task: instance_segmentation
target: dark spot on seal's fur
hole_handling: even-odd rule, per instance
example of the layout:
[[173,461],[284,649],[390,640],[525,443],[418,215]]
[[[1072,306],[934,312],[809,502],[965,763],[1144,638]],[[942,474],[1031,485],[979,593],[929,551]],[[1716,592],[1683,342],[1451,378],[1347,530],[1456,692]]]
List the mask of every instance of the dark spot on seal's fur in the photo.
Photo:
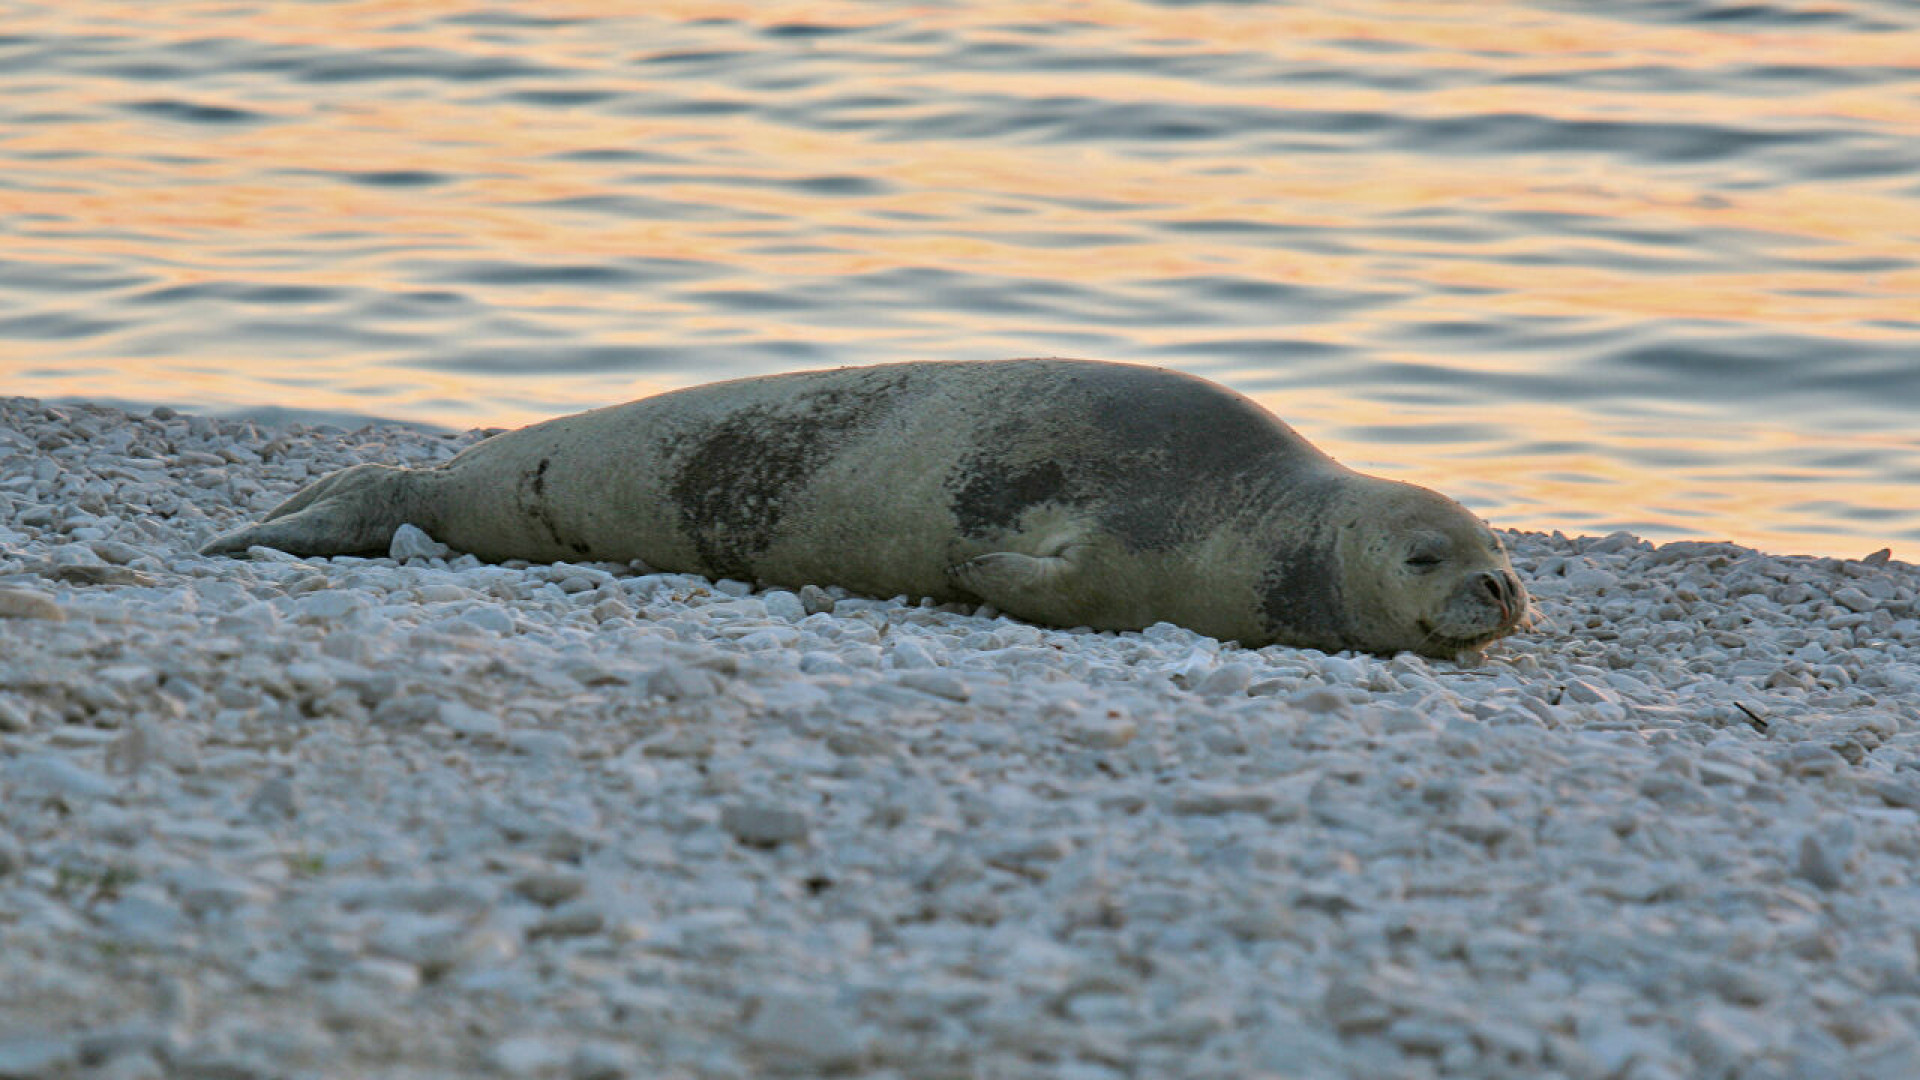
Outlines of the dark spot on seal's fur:
[[520,500],[523,512],[540,525],[555,544],[581,551],[586,549],[577,543],[568,544],[545,497],[546,475],[551,465],[550,457],[542,457],[535,469],[523,475],[522,480],[523,493]]
[[[1341,566],[1337,555],[1340,529],[1327,527],[1319,536],[1296,536],[1272,556],[1258,586],[1266,631],[1282,642],[1299,638],[1304,628],[1318,641],[1349,638],[1351,630],[1341,586]],[[1323,479],[1298,485],[1288,494],[1300,521],[1326,520],[1328,503],[1337,496],[1338,479]]]
[[706,570],[713,575],[752,580],[754,561],[770,547],[792,502],[823,466],[832,461],[851,438],[885,414],[901,384],[900,377],[890,376],[862,385],[804,392],[787,401],[738,410],[668,450],[675,476],[670,488],[682,525]]
[[1304,628],[1314,640],[1324,642],[1336,637],[1344,639],[1349,631],[1339,579],[1339,566],[1331,542],[1300,544],[1272,558],[1258,585],[1266,631],[1280,642],[1301,639]]
[[978,450],[949,474],[950,504],[962,532],[980,538],[1015,527],[1027,509],[1044,504],[1094,508],[1093,526],[1116,537],[1131,551],[1163,551],[1181,545],[1236,510],[1220,501],[1237,497],[1252,501],[1290,462],[1325,457],[1290,428],[1243,396],[1197,378],[1154,368],[1062,362],[1038,375],[1035,390],[1020,402],[1018,417],[983,431]]
[[970,535],[980,536],[1015,527],[1026,510],[1036,505],[1069,502],[1067,476],[1059,462],[1049,460],[1033,464],[1004,466],[984,455],[973,460],[970,471],[956,477],[952,492],[952,508],[961,530]]

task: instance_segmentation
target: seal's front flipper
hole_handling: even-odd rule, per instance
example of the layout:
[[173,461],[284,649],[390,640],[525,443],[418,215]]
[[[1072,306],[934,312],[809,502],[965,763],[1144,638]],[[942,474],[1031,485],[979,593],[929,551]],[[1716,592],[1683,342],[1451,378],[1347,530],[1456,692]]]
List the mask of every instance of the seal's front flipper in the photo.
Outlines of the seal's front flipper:
[[268,514],[261,522],[214,537],[199,548],[201,554],[239,554],[256,545],[299,555],[321,556],[387,553],[394,530],[406,522],[405,486],[411,478],[410,470],[363,464],[328,475],[299,492]]
[[1046,620],[1066,602],[1079,575],[1079,568],[1071,548],[1061,555],[1035,556],[1011,552],[994,552],[978,556],[948,568],[948,576],[959,588],[1002,610],[1020,617]]

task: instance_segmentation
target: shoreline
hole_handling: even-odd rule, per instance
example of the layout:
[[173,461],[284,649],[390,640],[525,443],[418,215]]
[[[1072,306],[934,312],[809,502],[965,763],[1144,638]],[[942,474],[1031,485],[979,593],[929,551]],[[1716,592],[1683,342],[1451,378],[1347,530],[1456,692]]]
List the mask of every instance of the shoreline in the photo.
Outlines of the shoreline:
[[1730,544],[1506,533],[1542,621],[1470,663],[1226,645],[1168,625],[1123,634],[1062,631],[892,600],[774,589],[603,565],[499,566],[421,553],[410,559],[201,558],[193,548],[330,470],[361,461],[431,465],[478,438],[383,425],[344,431],[0,399],[0,1075],[140,1075],[222,1069],[233,1075],[856,1076],[1466,1076],[1907,1075],[1920,1033],[1920,568],[1904,562],[1770,555]]

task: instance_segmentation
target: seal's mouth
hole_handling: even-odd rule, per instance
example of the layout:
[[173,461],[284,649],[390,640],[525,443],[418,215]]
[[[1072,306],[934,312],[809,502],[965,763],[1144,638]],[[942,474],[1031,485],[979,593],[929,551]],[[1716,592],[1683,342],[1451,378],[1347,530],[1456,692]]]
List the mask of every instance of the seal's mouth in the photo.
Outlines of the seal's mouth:
[[1493,629],[1470,634],[1444,633],[1438,630],[1430,620],[1421,620],[1416,624],[1422,635],[1422,644],[1417,651],[1430,655],[1455,655],[1466,652],[1477,652],[1496,641],[1512,633],[1517,627],[1518,615],[1509,616],[1503,611],[1501,625]]
[[1508,569],[1478,571],[1460,583],[1437,618],[1420,620],[1415,624],[1423,638],[1418,651],[1432,655],[1455,654],[1479,650],[1516,630],[1528,611],[1529,598],[1518,578]]

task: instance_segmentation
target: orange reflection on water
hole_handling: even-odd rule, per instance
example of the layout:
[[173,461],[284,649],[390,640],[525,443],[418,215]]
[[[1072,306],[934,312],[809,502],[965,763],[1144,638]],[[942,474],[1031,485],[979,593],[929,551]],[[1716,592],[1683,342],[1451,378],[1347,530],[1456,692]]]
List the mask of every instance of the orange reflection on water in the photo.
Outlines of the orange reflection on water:
[[[276,404],[467,425],[508,425],[741,370],[465,368],[444,359],[587,345],[671,351],[716,342],[802,342],[858,361],[1054,351],[1056,339],[1103,341],[1162,362],[1221,339],[1309,341],[1473,372],[1535,371],[1558,357],[1484,354],[1419,335],[1425,323],[1558,321],[1604,333],[1674,326],[1868,342],[1912,341],[1920,210],[1907,175],[1775,184],[1745,160],[1712,167],[1620,152],[1424,146],[1285,123],[1294,114],[1453,122],[1470,135],[1495,118],[1731,131],[1781,132],[1853,118],[1920,144],[1920,96],[1841,84],[1788,96],[1721,89],[1724,73],[1774,66],[1863,70],[1912,64],[1912,41],[1840,28],[1811,33],[1623,21],[1594,12],[1446,2],[1196,8],[1106,0],[938,5],[665,0],[630,16],[600,2],[543,1],[537,28],[473,20],[470,0],[38,5],[14,14],[6,33],[112,47],[238,41],[341,64],[336,76],[283,80],[260,73],[143,81],[79,62],[8,95],[22,115],[0,138],[5,259],[47,269],[102,265],[137,281],[97,293],[0,293],[26,313],[116,322],[92,334],[0,336],[0,392],[231,406]],[[1661,469],[1629,458],[1737,456],[1743,438],[1779,461],[1842,434],[1730,428],[1726,437],[1627,429],[1569,403],[1474,402],[1471,420],[1497,433],[1484,445],[1429,445],[1385,458],[1408,478],[1457,492],[1529,526],[1656,522],[1811,550],[1867,526],[1835,519],[1826,534],[1785,524],[1815,486],[1692,464]],[[723,306],[701,295],[831,296],[838,281],[928,268],[973,282],[1071,286],[1101,303],[1008,313],[903,294],[896,309]],[[1188,140],[1049,136],[1048,124],[1075,105],[1271,120],[1278,149],[1223,122]],[[1163,322],[1123,318],[1188,280],[1277,282],[1377,304],[1260,310],[1206,298]],[[1418,410],[1371,403],[1381,387],[1332,385],[1305,415],[1345,457],[1388,453],[1336,433],[1403,423]],[[1027,49],[1051,23],[1087,56],[1206,59],[1196,65],[954,63],[953,41]],[[256,311],[214,295],[173,308],[138,303],[172,288],[236,283],[314,289],[315,300]],[[474,267],[603,269],[641,261],[698,266],[703,277],[612,287],[589,276],[477,274]],[[943,134],[915,126],[1006,102],[1036,133]],[[1866,507],[1898,496],[1884,482],[1824,472],[1818,499]],[[352,69],[427,55],[472,67],[462,79]],[[234,123],[183,122],[154,101],[243,112]],[[370,339],[301,335],[299,319],[352,323]],[[799,23],[869,33],[787,41],[767,31]],[[1678,90],[1633,83],[1633,71],[1692,75]],[[1248,383],[1290,363],[1280,354],[1248,361]],[[446,303],[392,311],[377,301],[424,294]],[[716,71],[654,61],[709,52]],[[1591,448],[1502,455],[1502,448],[1539,443]],[[1355,67],[1379,73],[1373,82],[1319,77]],[[1863,448],[1911,455],[1907,442]]]
[[[1798,508],[1803,503],[1872,507],[1886,500],[1890,484],[1867,469],[1805,468],[1797,463],[1844,447],[1870,459],[1888,450],[1910,458],[1920,441],[1911,435],[1808,436],[1785,429],[1756,429],[1705,416],[1679,416],[1657,421],[1600,421],[1580,410],[1543,404],[1489,404],[1475,410],[1472,421],[1493,431],[1533,433],[1533,439],[1518,443],[1503,438],[1411,447],[1380,438],[1393,428],[1460,419],[1458,413],[1348,401],[1323,409],[1295,398],[1255,395],[1348,467],[1433,488],[1453,496],[1499,527],[1598,536],[1625,529],[1657,543],[1675,539],[1730,540],[1782,554],[1825,554],[1858,557],[1887,544],[1879,520],[1843,520]],[[1358,439],[1344,432],[1365,427],[1374,437]],[[1551,451],[1528,452],[1528,443],[1545,444]],[[1614,448],[1628,446],[1633,456],[1624,458]]]

